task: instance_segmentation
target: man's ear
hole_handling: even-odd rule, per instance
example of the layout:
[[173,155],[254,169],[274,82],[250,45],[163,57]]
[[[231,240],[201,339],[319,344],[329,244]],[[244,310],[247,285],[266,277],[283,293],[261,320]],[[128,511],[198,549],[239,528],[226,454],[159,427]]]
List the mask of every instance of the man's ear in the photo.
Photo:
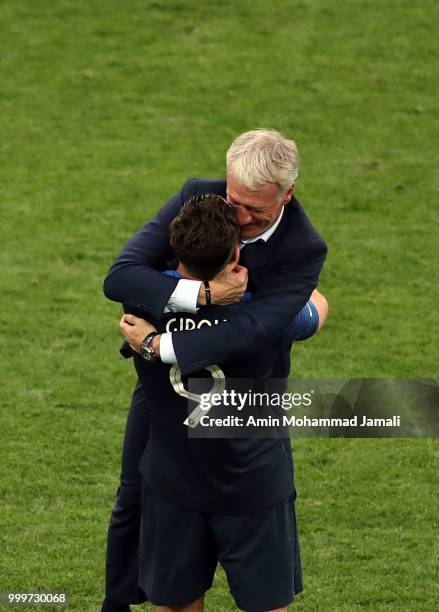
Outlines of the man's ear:
[[293,183],[291,186],[285,194],[284,193],[283,200],[283,205],[287,204],[291,199],[293,195],[295,186]]

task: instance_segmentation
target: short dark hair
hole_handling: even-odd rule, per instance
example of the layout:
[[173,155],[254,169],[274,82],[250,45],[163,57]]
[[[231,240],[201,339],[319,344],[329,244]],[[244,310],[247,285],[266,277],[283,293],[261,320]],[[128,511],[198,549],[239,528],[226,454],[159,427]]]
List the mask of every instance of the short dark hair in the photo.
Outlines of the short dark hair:
[[190,273],[201,279],[210,280],[229,262],[233,254],[233,250],[239,241],[239,226],[235,210],[221,196],[214,194],[203,194],[194,196],[185,203],[177,216],[170,225],[170,243],[177,257]]

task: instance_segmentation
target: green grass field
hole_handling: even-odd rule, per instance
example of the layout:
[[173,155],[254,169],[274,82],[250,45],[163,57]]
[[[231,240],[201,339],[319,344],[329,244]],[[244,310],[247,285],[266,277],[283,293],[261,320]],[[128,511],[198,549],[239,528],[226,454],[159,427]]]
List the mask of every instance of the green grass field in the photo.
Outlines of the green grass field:
[[[331,248],[320,284],[331,305],[330,320],[321,335],[295,350],[294,377],[389,377],[396,378],[437,377],[439,348],[437,329],[438,280],[438,87],[439,57],[436,33],[439,10],[436,0],[305,0],[196,2],[192,0],[75,0],[4,0],[0,3],[2,84],[0,90],[1,150],[1,334],[0,591],[68,591],[72,612],[97,611],[102,597],[106,528],[117,484],[122,436],[134,374],[118,355],[118,306],[106,301],[100,289],[107,270],[125,241],[191,176],[216,177],[224,175],[224,154],[234,135],[257,126],[275,127],[297,141],[303,161],[296,193]],[[298,440],[295,444],[299,519],[306,589],[293,607],[299,611],[432,611],[439,608],[437,585],[439,567],[437,498],[439,447],[435,440]],[[234,610],[222,572],[205,608],[210,612]]]

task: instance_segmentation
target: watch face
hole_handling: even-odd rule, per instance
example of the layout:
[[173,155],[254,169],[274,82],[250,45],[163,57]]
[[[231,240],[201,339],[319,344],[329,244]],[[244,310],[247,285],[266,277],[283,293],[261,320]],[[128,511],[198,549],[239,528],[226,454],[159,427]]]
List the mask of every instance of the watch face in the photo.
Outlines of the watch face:
[[154,352],[152,348],[143,344],[142,344],[140,348],[140,352],[143,358],[148,361],[152,361],[151,362],[156,360],[156,357]]

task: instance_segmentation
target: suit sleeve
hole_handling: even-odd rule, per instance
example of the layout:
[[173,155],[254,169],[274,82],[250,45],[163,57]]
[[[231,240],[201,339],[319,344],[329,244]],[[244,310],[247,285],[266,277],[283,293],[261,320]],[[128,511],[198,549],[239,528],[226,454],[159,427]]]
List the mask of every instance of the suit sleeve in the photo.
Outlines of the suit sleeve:
[[189,179],[178,194],[173,197],[159,212],[156,217],[135,234],[122,250],[112,266],[104,282],[104,293],[108,299],[125,304],[126,308],[139,310],[158,319],[161,315],[178,282],[177,279],[163,275],[159,270],[164,270],[168,261],[174,257],[169,241],[169,225],[178,213],[184,202],[197,193],[197,180]]
[[[244,358],[255,351],[263,350],[264,345],[279,339],[284,328],[305,305],[313,289],[317,286],[320,272],[326,255],[326,246],[323,240],[317,239],[308,244],[293,261],[281,262],[268,277],[263,290],[255,295],[232,320],[212,327],[204,327],[198,330],[173,333],[173,342],[178,362],[183,374],[189,374],[209,365]],[[173,256],[169,243],[169,225],[178,213],[184,202],[197,193],[197,179],[191,179],[186,182],[181,191],[164,206],[153,220],[141,229],[126,245],[112,266],[104,283],[104,293],[111,300],[125,304],[125,309],[133,309],[159,319],[178,281],[159,272]]]
[[264,350],[264,346],[280,340],[287,324],[294,318],[307,302],[313,290],[317,285],[327,251],[326,243],[320,239],[315,239],[301,253],[299,258],[280,266],[270,274],[263,290],[255,295],[231,320],[212,327],[203,327],[197,330],[173,333],[173,343],[179,366],[183,374],[190,374],[215,363],[221,363],[231,360],[243,359],[257,351]]

